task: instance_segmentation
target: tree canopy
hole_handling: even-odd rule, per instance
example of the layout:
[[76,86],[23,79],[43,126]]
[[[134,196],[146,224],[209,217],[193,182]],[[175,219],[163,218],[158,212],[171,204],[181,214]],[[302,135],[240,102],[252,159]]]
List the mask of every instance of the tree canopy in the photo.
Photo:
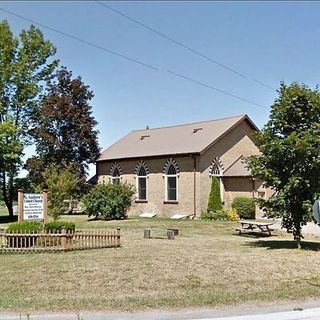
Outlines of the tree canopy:
[[[13,215],[13,211],[12,206],[14,194],[14,180],[21,166],[21,159],[23,147],[32,143],[29,130],[32,116],[39,105],[40,98],[43,91],[43,82],[49,78],[58,64],[57,60],[51,59],[56,51],[50,41],[45,40],[41,31],[32,25],[28,30],[23,30],[17,38],[13,35],[7,22],[5,21],[0,21],[0,116],[1,144],[7,143],[8,153],[1,155],[0,178],[2,194],[10,215]],[[11,144],[12,148],[8,149]]]
[[269,120],[261,132],[256,134],[256,140],[261,154],[249,158],[248,165],[255,177],[265,182],[266,186],[271,187],[274,193],[268,200],[260,200],[260,204],[264,209],[269,217],[282,217],[282,226],[292,233],[300,248],[302,226],[312,219],[312,204],[320,196],[320,186],[319,182],[320,170],[320,92],[318,88],[314,90],[302,84],[294,83],[290,85],[281,84],[278,97],[272,106]]
[[31,177],[38,183],[42,180],[41,172],[51,164],[55,164],[60,167],[71,165],[75,171],[79,173],[81,177],[85,176],[86,169],[89,163],[94,163],[100,152],[98,144],[98,131],[94,129],[97,123],[92,114],[92,108],[89,103],[93,96],[92,91],[82,81],[80,77],[72,78],[72,73],[65,68],[62,68],[55,73],[54,77],[47,82],[47,91],[38,110],[34,115],[34,124],[33,135],[36,142],[36,156],[27,161],[27,168],[30,172]]
[[36,143],[36,155],[27,161],[26,169],[29,170],[28,182],[32,180],[33,186],[38,186],[45,181],[44,172],[53,164],[60,170],[71,170],[70,174],[75,174],[78,180],[78,192],[84,185],[88,164],[93,163],[99,155],[98,132],[95,128],[97,123],[92,115],[92,108],[90,104],[93,94],[89,87],[83,83],[80,77],[72,78],[72,73],[65,68],[56,69],[60,61],[54,58],[56,50],[52,43],[45,39],[41,31],[32,25],[28,30],[22,30],[19,36],[14,36],[7,22],[0,20],[0,166],[0,175],[1,195],[9,211],[9,215],[13,215],[13,200],[18,186],[22,184],[28,188],[33,187],[25,180],[17,178],[23,164],[22,159],[24,147]]
[[58,169],[55,165],[51,164],[43,173],[45,183],[48,190],[48,203],[49,215],[55,220],[59,219],[60,215],[63,214],[65,207],[64,201],[71,198],[75,192],[79,178],[73,171],[72,168],[67,167],[61,170]]

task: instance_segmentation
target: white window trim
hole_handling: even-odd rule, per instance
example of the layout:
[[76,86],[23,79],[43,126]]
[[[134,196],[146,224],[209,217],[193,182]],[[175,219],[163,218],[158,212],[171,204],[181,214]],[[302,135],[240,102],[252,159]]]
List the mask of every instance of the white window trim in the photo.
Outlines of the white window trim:
[[[118,162],[114,162],[111,167],[109,171],[109,183],[113,183],[114,180],[119,179],[120,184],[122,180],[122,172],[120,164]],[[119,176],[114,176],[114,171],[117,169],[119,173]]]
[[[172,175],[165,174],[165,201],[168,202],[172,202],[174,203],[179,201],[179,191],[178,174]],[[168,200],[168,177],[175,177],[176,179],[176,200]]]
[[111,176],[110,179],[110,183],[114,184],[113,183],[114,180],[119,180],[121,183],[122,177],[123,176]]
[[[136,175],[135,177],[136,181],[136,201],[148,201],[148,175],[144,176],[140,176]],[[139,199],[139,178],[146,178],[146,199]]]

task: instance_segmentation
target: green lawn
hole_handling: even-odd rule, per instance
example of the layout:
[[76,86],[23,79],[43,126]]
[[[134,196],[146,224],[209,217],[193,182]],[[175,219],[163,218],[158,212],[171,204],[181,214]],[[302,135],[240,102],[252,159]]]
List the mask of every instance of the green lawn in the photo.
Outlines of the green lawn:
[[[8,215],[8,211],[4,203],[2,202],[0,202],[0,228],[2,228],[6,226],[9,222],[12,222],[17,220],[17,216],[15,215],[14,217],[10,218]],[[14,203],[15,207],[17,204],[18,203]]]
[[[113,229],[120,225],[122,236],[122,247],[118,248],[44,254],[1,255],[0,262],[1,277],[0,282],[0,305],[2,310],[28,311],[39,310],[75,310],[121,309],[208,306],[235,304],[252,301],[264,301],[298,299],[310,297],[318,297],[320,290],[320,273],[319,269],[320,249],[319,240],[310,238],[304,244],[307,249],[301,250],[294,249],[291,237],[279,232],[272,237],[256,238],[238,236],[232,229],[238,223],[230,222],[209,222],[193,220],[177,221],[166,219],[142,219],[134,218],[124,221],[109,222],[105,221],[87,221],[87,216],[69,216],[63,217],[76,222],[77,228]],[[180,234],[175,240],[157,239],[143,239],[143,229],[148,228],[155,228],[154,235],[160,237],[169,226],[180,229]]]
[[9,214],[8,213],[7,208],[3,205],[0,204],[0,216],[4,216]]

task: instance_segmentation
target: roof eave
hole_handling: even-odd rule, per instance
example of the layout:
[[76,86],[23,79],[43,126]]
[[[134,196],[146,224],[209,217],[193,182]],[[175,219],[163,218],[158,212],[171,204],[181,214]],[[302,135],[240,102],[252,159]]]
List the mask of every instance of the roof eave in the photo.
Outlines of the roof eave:
[[248,177],[252,178],[254,176],[250,175],[224,175],[221,177],[226,178],[250,178]]
[[111,161],[127,160],[132,160],[146,158],[150,158],[148,159],[155,158],[174,157],[182,157],[199,156],[200,154],[200,152],[188,152],[184,153],[173,153],[167,154],[149,155],[145,155],[129,157],[108,158],[106,159],[97,159],[96,162]]
[[245,115],[242,117],[227,130],[216,139],[210,143],[210,144],[201,151],[200,154],[202,154],[210,148],[220,140],[224,137],[232,130],[242,122],[242,121],[247,120],[249,124],[254,130],[259,132],[260,131],[259,129],[252,121],[247,115]]

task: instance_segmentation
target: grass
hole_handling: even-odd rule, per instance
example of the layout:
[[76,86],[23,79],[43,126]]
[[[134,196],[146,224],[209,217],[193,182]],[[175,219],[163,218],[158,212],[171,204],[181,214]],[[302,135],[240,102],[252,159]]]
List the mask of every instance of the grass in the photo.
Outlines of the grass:
[[[9,217],[8,215],[8,211],[4,203],[2,202],[0,202],[0,228],[1,228],[7,225],[8,223],[17,221],[17,216]],[[16,203],[13,204],[16,205]]]
[[[88,221],[86,216],[63,217],[75,222],[78,228],[113,229],[119,225],[123,236],[121,248],[94,250],[48,254],[2,255],[0,259],[0,305],[2,310],[22,311],[49,310],[88,310],[162,308],[227,305],[248,302],[300,299],[319,296],[320,288],[320,275],[318,271],[320,243],[311,238],[304,245],[306,250],[298,250],[291,247],[292,243],[290,236],[280,233],[268,238],[255,238],[239,236],[231,230],[237,224],[232,222],[182,221],[176,221],[165,219],[143,219],[134,218],[124,221],[111,222],[103,221]],[[143,229],[153,227],[156,236],[163,235],[167,227],[178,228],[181,234],[174,240],[156,239],[143,239]]]
[[8,211],[5,205],[0,202],[0,216],[3,216],[8,215]]

